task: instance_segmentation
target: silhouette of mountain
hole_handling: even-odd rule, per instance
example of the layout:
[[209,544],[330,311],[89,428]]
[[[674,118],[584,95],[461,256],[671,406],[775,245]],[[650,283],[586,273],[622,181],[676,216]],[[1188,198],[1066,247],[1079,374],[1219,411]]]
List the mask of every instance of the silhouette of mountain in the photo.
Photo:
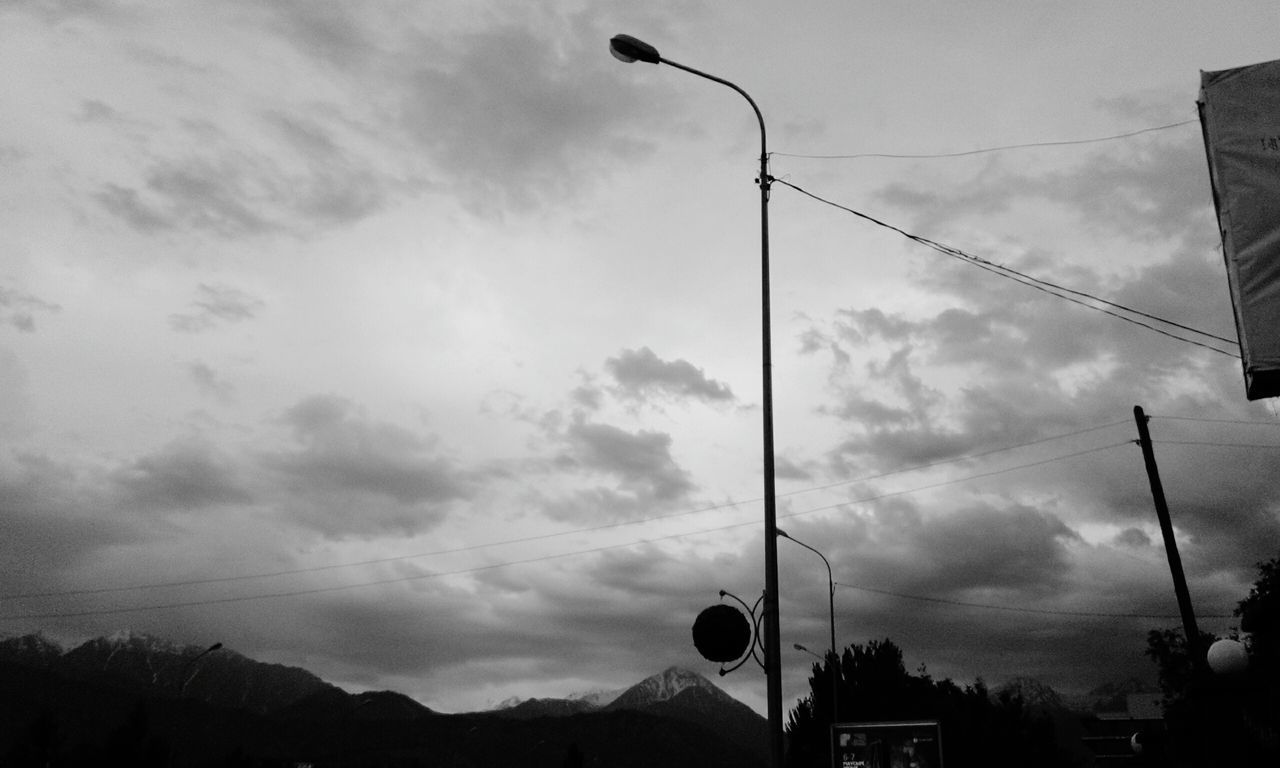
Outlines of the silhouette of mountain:
[[748,707],[727,694],[700,674],[673,666],[659,674],[647,678],[624,692],[605,709],[612,710],[634,710],[681,720],[701,726],[761,754],[768,748],[767,720]]
[[124,686],[145,689],[152,687],[217,705],[248,709],[257,712],[270,712],[331,686],[304,669],[254,661],[232,651],[220,648],[215,651],[195,646],[185,646],[140,633],[120,632],[107,637],[95,638],[64,652],[56,645],[38,635],[9,639],[0,644],[0,657],[27,666],[47,667],[66,677],[78,679],[105,678]]
[[431,709],[402,694],[389,691],[375,691],[351,694],[332,686],[328,686],[273,712],[274,716],[281,719],[315,722],[332,721],[415,721],[436,715]]
[[50,667],[63,655],[64,649],[56,642],[37,633],[23,636],[6,638],[0,641],[0,662],[5,662],[40,668]]
[[588,712],[598,711],[602,708],[590,702],[579,699],[559,698],[532,698],[519,701],[509,706],[491,711],[500,716],[510,718],[527,719],[541,717],[561,717]]
[[[395,692],[347,693],[302,669],[257,662],[229,650],[178,645],[144,635],[121,633],[87,642],[66,651],[40,635],[0,640],[0,765],[88,763],[202,766],[256,764],[365,765],[369,764],[486,766],[512,763],[527,768],[556,768],[570,758],[627,768],[660,765],[676,768],[757,768],[764,765],[761,718],[695,673],[672,669],[629,688],[604,708],[588,697],[522,702],[522,712],[443,715]],[[733,719],[739,707],[755,721],[755,734],[743,733]]]
[[714,700],[726,703],[739,703],[700,674],[677,667],[672,667],[660,673],[649,677],[623,691],[608,707],[618,709],[635,709],[670,700],[690,689],[702,689]]
[[524,719],[565,717],[598,711],[619,712],[625,711],[640,712],[664,718],[677,719],[708,730],[752,750],[764,751],[767,747],[767,721],[748,707],[730,696],[698,673],[676,667],[671,668],[649,677],[615,695],[608,695],[606,706],[598,706],[585,698],[550,698],[522,700],[513,705],[493,711],[494,715],[505,718]]

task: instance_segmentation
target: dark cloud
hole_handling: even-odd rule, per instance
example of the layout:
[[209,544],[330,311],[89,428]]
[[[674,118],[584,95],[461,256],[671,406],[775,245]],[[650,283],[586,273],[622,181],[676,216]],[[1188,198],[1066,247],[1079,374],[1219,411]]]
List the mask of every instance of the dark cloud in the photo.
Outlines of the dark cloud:
[[179,439],[153,454],[139,458],[114,473],[113,480],[124,496],[121,503],[126,508],[148,511],[187,513],[213,506],[251,503],[252,497],[241,481],[230,457],[220,453],[213,445],[198,439]]
[[80,110],[76,118],[77,122],[86,123],[104,121],[109,121],[117,116],[117,112],[109,105],[99,100],[93,99],[82,101]]
[[180,227],[197,229],[223,238],[238,239],[288,231],[304,237],[318,227],[336,226],[360,220],[384,207],[389,189],[401,183],[350,147],[355,129],[332,109],[318,106],[284,112],[273,109],[258,111],[259,120],[268,130],[247,138],[231,134],[228,127],[205,119],[181,122],[182,139],[192,150],[183,157],[148,153],[141,185],[108,182],[94,195],[105,210],[140,232],[152,234]]
[[565,436],[569,449],[564,456],[569,464],[617,477],[620,489],[662,502],[675,501],[693,489],[688,473],[677,464],[670,452],[672,440],[669,434],[643,430],[632,432],[607,424],[577,421],[568,427]]
[[1,10],[18,10],[28,12],[50,24],[60,24],[70,19],[87,18],[99,22],[110,22],[133,13],[132,9],[122,8],[120,4],[102,0],[11,0]]
[[0,286],[0,324],[8,325],[24,333],[31,333],[36,330],[35,319],[38,314],[56,313],[62,309],[59,305],[45,301],[31,294],[15,289]]
[[0,582],[8,593],[32,591],[56,587],[64,576],[91,561],[103,548],[137,541],[143,536],[135,526],[108,513],[110,505],[104,494],[94,491],[91,482],[70,466],[39,455],[17,454],[0,463]]
[[1064,541],[1079,540],[1079,536],[1054,515],[1024,506],[1014,506],[1006,508],[971,508],[951,511],[921,526],[915,538],[918,548],[915,554],[924,566],[923,571],[930,574],[926,585],[933,589],[944,588],[949,591],[972,589],[1014,589],[1025,592],[1044,592],[1060,587],[1071,568],[1070,560]]
[[616,391],[622,398],[640,400],[653,396],[665,396],[675,398],[690,398],[710,402],[731,402],[736,399],[731,390],[726,384],[709,378],[702,369],[683,359],[667,361],[660,358],[647,346],[634,350],[623,350],[618,356],[607,359],[604,366],[617,383]]
[[234,398],[234,387],[220,376],[213,368],[202,362],[193,362],[187,366],[188,374],[201,393],[222,403],[228,403]]
[[1033,200],[1058,204],[1095,230],[1101,226],[1122,237],[1166,241],[1189,237],[1206,244],[1205,232],[1214,233],[1206,164],[1198,130],[1191,125],[1127,142],[1122,147],[1096,152],[1074,169],[1031,175],[993,160],[979,173],[960,185],[923,188],[912,183],[896,182],[883,188],[878,195],[883,202],[910,211],[917,234],[936,238],[959,222],[990,218]]
[[352,72],[367,63],[377,50],[376,40],[366,27],[367,16],[375,10],[365,6],[359,14],[349,3],[311,0],[283,0],[272,4],[267,15],[273,21],[275,29],[307,55],[341,72]]
[[257,235],[280,229],[280,225],[264,216],[261,193],[253,189],[253,173],[246,164],[230,157],[215,160],[195,159],[157,164],[148,174],[146,181],[147,191],[162,204],[165,219],[227,237]]
[[342,145],[337,131],[327,126],[338,119],[326,113],[315,114],[267,112],[263,118],[274,128],[302,162],[304,171],[290,175],[288,182],[292,187],[294,198],[289,206],[308,220],[331,225],[339,225],[360,220],[382,208],[385,204],[388,191],[397,182],[379,174],[353,156]]
[[201,283],[197,289],[197,298],[191,303],[197,308],[196,312],[170,315],[170,324],[174,329],[183,332],[194,333],[211,329],[221,323],[236,323],[253,319],[265,306],[261,300],[235,287],[224,285],[211,285]]
[[152,206],[142,201],[138,190],[108,183],[104,185],[94,196],[108,212],[122,219],[136,230],[146,233],[151,233],[171,229],[176,225],[176,221],[158,211]]
[[[981,674],[992,685],[1019,674],[1035,676],[1068,692],[1081,693],[1102,682],[1138,677],[1154,680],[1154,668],[1143,656],[1147,628],[1177,624],[1177,609],[1162,551],[1126,552],[1084,544],[1057,516],[1023,505],[966,507],[941,514],[925,514],[906,500],[879,505],[873,514],[849,519],[787,521],[787,532],[822,551],[831,561],[838,586],[835,601],[838,642],[842,644],[890,637],[903,648],[910,666],[926,662],[932,674],[970,681]],[[814,556],[781,540],[779,558],[785,646],[791,645],[788,634],[812,648],[825,648],[828,634],[826,573]],[[1197,603],[1203,614],[1215,613],[1230,605],[1232,590],[1197,593]]]
[[1134,528],[1127,528],[1114,536],[1113,541],[1116,545],[1124,547],[1141,548],[1150,546],[1152,542],[1150,536],[1145,532],[1140,529]]
[[589,411],[595,411],[600,409],[603,403],[604,391],[590,382],[586,382],[570,392],[570,399],[574,406]]
[[597,28],[574,28],[570,39],[549,39],[526,27],[513,27],[474,33],[456,41],[443,58],[439,41],[425,41],[421,52],[406,59],[413,68],[402,99],[399,127],[430,152],[457,192],[463,193],[477,211],[493,212],[508,208],[525,209],[576,195],[583,179],[596,168],[599,155],[627,158],[650,152],[650,142],[636,138],[644,127],[654,126],[655,116],[671,111],[671,95],[624,79],[605,49],[608,34]]
[[278,231],[281,226],[262,215],[261,200],[255,202],[243,167],[237,168],[228,163],[216,164],[206,160],[193,159],[182,162],[161,161],[148,173],[144,191],[111,183],[103,186],[96,196],[105,209],[138,230],[149,234],[182,226],[205,230],[224,237],[240,237]]
[[296,495],[297,502],[290,504],[289,513],[298,522],[333,537],[378,535],[392,532],[415,533],[437,524],[445,513],[449,503],[469,497],[473,492],[473,477],[450,460],[435,453],[430,442],[399,426],[370,420],[351,402],[337,397],[317,396],[303,400],[284,413],[281,422],[291,430],[296,446],[265,456],[265,466],[285,479],[290,494]]

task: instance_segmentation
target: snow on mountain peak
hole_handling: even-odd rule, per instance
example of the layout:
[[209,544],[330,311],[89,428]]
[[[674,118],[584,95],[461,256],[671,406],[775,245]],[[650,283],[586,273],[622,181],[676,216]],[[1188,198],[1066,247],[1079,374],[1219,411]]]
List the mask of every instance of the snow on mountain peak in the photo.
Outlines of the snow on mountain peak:
[[673,666],[660,673],[647,678],[631,688],[624,695],[630,704],[637,701],[650,702],[666,701],[691,688],[699,688],[720,696],[727,696],[703,676],[693,671]]

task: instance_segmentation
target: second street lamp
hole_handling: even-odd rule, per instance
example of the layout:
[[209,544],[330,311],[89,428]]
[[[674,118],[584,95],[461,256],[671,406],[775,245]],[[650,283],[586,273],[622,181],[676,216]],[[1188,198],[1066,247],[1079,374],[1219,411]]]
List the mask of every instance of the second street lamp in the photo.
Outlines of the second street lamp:
[[784,756],[778,609],[777,539],[773,423],[769,259],[768,201],[772,178],[769,174],[765,123],[761,112],[752,98],[741,87],[723,79],[661,57],[655,47],[628,35],[618,34],[610,40],[610,51],[614,57],[626,63],[638,61],[654,64],[664,64],[729,87],[745,98],[754,112],[759,125],[761,141],[760,168],[757,183],[760,190],[761,234],[762,316],[762,369],[765,575],[764,606],[763,610],[765,666],[767,684],[767,703],[770,737],[771,764],[776,768],[781,768]]
[[787,539],[819,556],[826,566],[828,573],[828,585],[830,629],[830,642],[829,659],[831,682],[831,688],[832,724],[838,722],[838,658],[836,648],[835,619],[834,608],[834,581],[831,565],[827,557],[815,548],[791,536],[782,529],[777,529],[777,535]]

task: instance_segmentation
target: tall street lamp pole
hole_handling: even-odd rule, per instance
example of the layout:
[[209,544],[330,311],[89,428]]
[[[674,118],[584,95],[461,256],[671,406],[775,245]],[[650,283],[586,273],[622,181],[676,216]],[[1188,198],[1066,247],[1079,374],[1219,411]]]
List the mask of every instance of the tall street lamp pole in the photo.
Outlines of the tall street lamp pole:
[[832,705],[832,724],[838,722],[838,696],[837,661],[834,604],[834,582],[832,569],[828,558],[815,548],[791,536],[785,531],[777,528],[777,535],[789,540],[819,556],[824,563],[828,572],[830,632],[830,647],[828,659],[830,665]]
[[781,768],[783,761],[783,722],[779,636],[777,549],[772,384],[768,203],[771,178],[769,174],[765,123],[760,110],[750,95],[734,83],[661,57],[656,48],[633,37],[620,34],[610,40],[610,50],[614,57],[626,63],[638,61],[654,64],[662,63],[729,87],[745,98],[758,118],[761,140],[760,169],[757,181],[760,191],[761,233],[762,315],[762,371],[763,431],[765,587],[763,612],[765,665],[772,765]]

